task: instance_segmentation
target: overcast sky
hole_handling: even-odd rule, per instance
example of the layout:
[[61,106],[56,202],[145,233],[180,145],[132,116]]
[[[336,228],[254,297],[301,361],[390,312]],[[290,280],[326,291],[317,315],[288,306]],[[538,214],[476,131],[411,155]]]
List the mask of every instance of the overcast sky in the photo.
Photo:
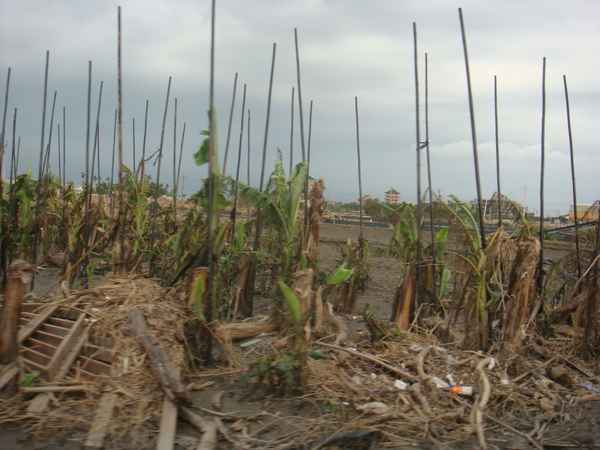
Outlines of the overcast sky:
[[[496,190],[496,159],[494,137],[494,75],[498,79],[501,192],[539,213],[542,105],[542,60],[546,56],[546,123],[545,214],[566,213],[572,200],[571,176],[563,75],[568,80],[579,204],[588,204],[600,198],[600,152],[598,134],[600,112],[600,2],[594,0],[505,0],[501,2],[434,0],[430,1],[300,0],[216,0],[215,104],[218,112],[220,158],[223,162],[235,74],[239,74],[227,172],[235,175],[239,145],[243,86],[247,86],[246,109],[250,109],[251,184],[257,186],[264,142],[269,81],[274,42],[276,57],[266,161],[269,174],[280,148],[284,155],[284,167],[289,168],[292,87],[296,87],[293,151],[295,163],[301,159],[300,120],[298,106],[294,28],[298,29],[305,135],[308,144],[309,106],[313,100],[310,173],[316,178],[325,178],[326,197],[333,201],[352,201],[358,197],[355,96],[359,106],[363,193],[381,199],[392,185],[406,201],[416,201],[416,154],[413,22],[417,24],[421,99],[424,103],[424,55],[428,53],[429,131],[433,188],[445,197],[452,193],[468,201],[476,196],[466,78],[458,9],[463,8],[471,69],[483,197],[490,197]],[[149,104],[146,152],[151,155],[159,148],[168,81],[172,77],[160,181],[173,186],[174,100],[178,101],[176,147],[178,151],[184,122],[186,126],[183,161],[186,194],[197,192],[206,171],[195,166],[192,156],[201,142],[200,131],[208,127],[210,42],[210,1],[172,0],[166,1],[0,0],[0,96],[4,106],[8,67],[12,68],[6,126],[7,154],[12,148],[14,113],[17,108],[16,137],[21,139],[20,172],[26,171],[29,156],[34,175],[39,170],[45,54],[50,51],[48,112],[45,136],[48,140],[53,95],[57,92],[50,170],[58,173],[57,126],[63,127],[63,106],[66,112],[67,178],[79,182],[85,165],[88,70],[92,60],[92,124],[97,114],[100,84],[103,80],[99,141],[101,177],[110,176],[115,108],[117,104],[117,8],[122,6],[123,54],[123,127],[125,164],[132,167],[134,118],[136,157],[141,156],[146,100]],[[245,116],[241,180],[247,182],[247,112]],[[423,152],[423,193],[427,184],[426,160]],[[421,140],[425,141],[425,123],[422,115]],[[156,180],[156,166],[149,166],[150,172]]]

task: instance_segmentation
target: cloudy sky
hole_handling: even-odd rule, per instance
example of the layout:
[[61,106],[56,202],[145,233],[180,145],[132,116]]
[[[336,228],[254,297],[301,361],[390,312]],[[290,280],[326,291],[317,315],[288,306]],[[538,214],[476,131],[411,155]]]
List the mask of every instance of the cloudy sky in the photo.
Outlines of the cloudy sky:
[[[325,180],[328,199],[350,201],[358,198],[355,101],[358,97],[364,193],[381,199],[391,186],[401,192],[403,200],[416,201],[416,157],[413,22],[417,23],[421,96],[424,101],[424,54],[428,55],[430,149],[433,188],[445,197],[452,193],[466,200],[476,197],[475,181],[465,69],[458,8],[463,7],[473,86],[483,197],[490,197],[496,190],[496,162],[494,138],[494,75],[498,79],[501,192],[539,213],[543,58],[547,57],[546,161],[545,210],[548,215],[565,214],[572,199],[571,178],[563,74],[569,87],[578,201],[587,205],[600,197],[600,151],[598,137],[600,108],[600,2],[594,0],[506,0],[498,2],[435,0],[428,1],[302,0],[217,0],[216,31],[215,105],[218,111],[220,158],[223,162],[235,74],[239,74],[227,169],[228,174],[235,174],[239,144],[243,85],[247,87],[246,110],[250,108],[250,183],[257,186],[264,142],[269,82],[274,43],[276,54],[266,161],[270,173],[279,147],[289,168],[292,88],[297,86],[294,28],[298,29],[305,131],[308,142],[309,107],[312,100],[311,175]],[[12,146],[14,113],[17,108],[16,137],[20,139],[20,171],[26,171],[29,156],[33,173],[37,174],[41,141],[42,107],[46,51],[50,51],[48,112],[45,135],[48,140],[52,98],[57,91],[56,112],[52,141],[51,170],[58,172],[57,126],[66,127],[67,178],[79,182],[85,165],[88,70],[92,60],[92,124],[97,114],[100,85],[103,81],[99,140],[101,177],[110,176],[114,116],[117,105],[117,7],[122,6],[123,54],[123,125],[125,164],[132,167],[134,141],[138,159],[142,152],[145,106],[149,104],[146,152],[152,155],[159,147],[169,76],[172,82],[163,147],[164,157],[160,181],[173,186],[173,148],[180,149],[183,123],[186,127],[183,161],[186,194],[195,193],[207,171],[195,166],[192,157],[201,140],[200,131],[208,127],[210,40],[210,1],[172,0],[166,1],[0,0],[0,96],[4,106],[8,67],[11,71],[6,131],[9,153]],[[295,163],[301,158],[300,120],[296,96],[293,146]],[[245,112],[241,181],[247,182],[247,112]],[[174,99],[178,100],[176,140],[174,144]],[[423,192],[427,181],[423,154]]]

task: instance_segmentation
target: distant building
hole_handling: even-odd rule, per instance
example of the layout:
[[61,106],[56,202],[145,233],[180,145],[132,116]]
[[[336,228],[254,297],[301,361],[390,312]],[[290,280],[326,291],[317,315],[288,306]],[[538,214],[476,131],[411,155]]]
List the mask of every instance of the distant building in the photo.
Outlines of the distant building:
[[[576,205],[578,222],[597,221],[599,213],[600,201],[597,201],[590,205],[580,204]],[[573,222],[575,221],[575,205],[571,203],[569,211],[569,220]]]
[[387,203],[397,205],[395,204],[400,204],[400,193],[393,188],[392,186],[389,191],[385,192],[385,202]]
[[372,197],[369,195],[365,195],[361,198],[359,198],[359,201],[362,201],[363,203],[367,201],[368,200],[372,200]]

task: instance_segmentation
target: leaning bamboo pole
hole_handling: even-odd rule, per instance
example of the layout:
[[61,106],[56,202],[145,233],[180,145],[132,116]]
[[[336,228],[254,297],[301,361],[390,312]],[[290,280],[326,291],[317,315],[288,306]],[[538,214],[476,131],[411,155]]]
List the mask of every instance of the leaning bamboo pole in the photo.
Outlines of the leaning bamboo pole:
[[[235,180],[239,182],[242,153],[242,148],[244,128],[244,121],[246,100],[247,88],[246,84],[244,84],[243,94],[242,99],[241,118],[240,123],[239,142],[238,147],[238,156],[237,160]],[[234,189],[234,201],[231,213],[231,221],[233,226],[235,226],[237,210],[238,193],[237,186]]]
[[539,256],[538,277],[538,292],[541,293],[543,284],[543,274],[544,252],[543,248],[544,242],[544,231],[543,227],[544,217],[544,189],[545,167],[545,125],[546,103],[546,57],[543,58],[542,79],[542,106],[541,129],[541,144],[540,148],[541,152],[540,181],[540,208],[539,231],[539,236],[541,248]]
[[421,267],[422,257],[422,210],[421,187],[421,154],[422,145],[420,133],[420,115],[419,92],[418,60],[417,39],[417,27],[415,22],[413,22],[413,35],[414,57],[415,93],[416,134],[416,163],[417,195],[417,252],[416,259],[417,303],[420,305],[423,299],[421,282],[422,278],[422,271]]
[[[40,150],[39,159],[38,180],[36,188],[36,200],[39,199],[41,187],[41,182],[43,170],[43,162],[45,130],[47,100],[48,82],[49,64],[50,52],[47,50],[46,58],[44,84],[43,95],[43,102],[42,121]],[[37,248],[39,231],[39,227],[35,227],[33,242],[31,259],[33,264],[35,265],[37,261]],[[36,223],[39,216],[40,202],[36,201],[35,215]],[[35,282],[35,276],[31,276],[31,289],[33,289]]]
[[[6,146],[5,141],[5,136],[7,112],[10,88],[11,68],[9,67],[8,69],[6,86],[2,125],[0,136],[0,180],[4,180],[3,163],[4,155]],[[3,189],[0,189],[0,199],[3,195]],[[0,184],[0,188],[2,187]]]
[[125,268],[125,243],[124,220],[124,197],[123,186],[124,182],[123,147],[122,120],[122,39],[121,16],[121,8],[119,5],[118,10],[118,98],[118,154],[119,168],[118,211],[118,225],[119,247],[119,264],[117,272],[122,272]]
[[[215,63],[215,24],[216,0],[212,0],[211,19],[210,73],[209,102],[209,133],[208,178],[207,239],[206,252],[207,250],[207,265],[209,269],[207,281],[207,299],[206,306],[204,311],[206,323],[210,324],[213,320],[213,310],[215,306],[216,288],[217,259],[213,256],[214,244],[214,234],[216,230],[213,230],[213,193],[215,180],[214,167],[215,163],[214,159],[214,155],[216,144],[216,121],[214,107],[214,85]],[[204,331],[204,341],[205,346],[204,359],[208,365],[213,364],[212,338]]]
[[[156,254],[154,247],[156,238],[156,220],[158,209],[158,204],[160,180],[162,163],[164,140],[170,95],[172,78],[170,75],[168,83],[166,98],[161,131],[161,135],[157,158],[157,171],[155,184],[154,199],[152,215],[151,240],[150,238],[149,248],[152,255],[151,261],[154,261]],[[150,269],[153,273],[154,264],[150,264]]]
[[498,102],[497,89],[497,78],[498,77],[494,76],[494,105],[495,141],[496,163],[497,194],[498,206],[498,226],[501,227],[502,225],[502,202],[500,168],[500,157],[499,134]]
[[358,99],[359,98],[355,97],[355,112],[356,128],[357,150],[358,172],[359,201],[359,243],[361,250],[361,257],[363,252],[364,239],[363,220],[363,205],[362,182],[361,157],[360,144],[360,131],[359,120]]
[[234,84],[231,105],[229,119],[227,136],[225,148],[223,168],[221,173],[225,174],[226,172],[228,157],[230,141],[234,110],[235,106],[237,86],[238,77],[238,73],[236,72],[234,80]]
[[568,91],[566,75],[563,75],[563,80],[565,96],[566,110],[568,133],[570,156],[570,161],[572,185],[574,219],[575,226],[576,263],[578,278],[581,278],[582,273],[580,253],[580,239],[578,225],[577,203],[576,186],[576,180],[574,158],[574,153],[572,132],[570,110],[569,96]]
[[91,183],[90,188],[90,192],[94,192],[93,191],[96,161],[98,165],[98,181],[100,178],[100,117],[102,99],[103,85],[103,81],[101,81],[98,100],[98,104],[96,120],[95,125],[95,134],[92,157],[91,178],[90,176]]
[[469,105],[471,128],[473,151],[473,155],[475,170],[477,197],[477,205],[478,209],[481,241],[482,248],[486,247],[482,201],[481,186],[479,166],[475,120],[473,95],[471,83],[470,69],[469,65],[467,44],[462,8],[459,8],[459,14],[461,30],[465,64],[467,82]]
[[289,171],[290,175],[292,173],[293,165],[293,154],[294,132],[294,111],[295,91],[295,87],[292,87],[291,102],[291,115],[290,138],[290,154],[289,152],[290,158]]
[[[428,56],[425,52],[425,71],[424,75],[425,81],[425,110],[424,114],[425,122],[425,134],[426,156],[427,164],[428,186],[430,210],[430,225],[431,253],[434,265],[437,259],[437,252],[434,228],[434,209],[433,196],[430,152],[429,131],[429,122],[428,71]],[[437,277],[437,271],[435,268],[432,272],[432,298],[434,303],[438,304]]]

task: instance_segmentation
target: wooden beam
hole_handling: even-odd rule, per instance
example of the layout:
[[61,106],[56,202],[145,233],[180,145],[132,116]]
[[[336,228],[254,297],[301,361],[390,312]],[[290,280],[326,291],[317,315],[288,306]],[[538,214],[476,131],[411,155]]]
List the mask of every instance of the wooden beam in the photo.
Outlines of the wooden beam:
[[59,306],[46,306],[36,317],[32,319],[23,327],[19,330],[18,335],[18,341],[22,342],[32,335],[54,312]]
[[16,260],[11,263],[4,293],[4,305],[0,317],[0,364],[9,364],[15,361],[19,353],[18,327],[26,285],[31,281],[32,275],[36,270],[35,266],[20,260]]
[[75,345],[83,330],[84,322],[86,315],[85,313],[81,313],[79,317],[61,343],[58,347],[56,352],[46,368],[46,372],[51,380],[56,376],[61,364],[62,364],[66,357]]
[[0,391],[16,376],[19,374],[19,366],[14,362],[4,367],[0,373]]
[[64,385],[56,385],[52,386],[47,386],[25,387],[21,387],[21,392],[27,394],[32,394],[47,393],[52,392],[52,393],[75,392],[82,392],[87,390],[90,388],[83,385],[70,385],[72,386]]
[[96,412],[95,416],[83,447],[87,450],[98,449],[103,448],[105,439],[108,432],[108,428],[118,396],[116,393],[104,393],[100,400],[100,405]]
[[191,405],[193,402],[191,396],[181,381],[178,372],[172,363],[167,353],[156,338],[147,327],[146,322],[140,310],[136,308],[132,308],[129,312],[129,319],[121,328],[123,333],[132,337],[142,346],[147,353],[151,364],[158,381],[170,400],[179,405]]
[[178,408],[175,404],[166,397],[164,397],[162,412],[160,426],[156,450],[172,450],[174,447],[174,443],[177,426]]

